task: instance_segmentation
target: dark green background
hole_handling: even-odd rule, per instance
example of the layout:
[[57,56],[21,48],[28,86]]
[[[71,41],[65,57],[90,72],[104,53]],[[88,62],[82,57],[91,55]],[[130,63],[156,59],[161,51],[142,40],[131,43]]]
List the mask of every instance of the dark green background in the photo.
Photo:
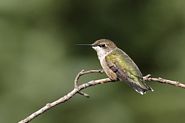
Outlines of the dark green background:
[[[149,73],[157,77],[158,76],[174,80],[185,81],[185,1],[181,0],[94,0],[92,1],[84,0],[0,0],[0,123],[13,123],[17,122],[46,104],[55,100],[69,92],[73,87],[73,81],[76,74],[82,69],[98,69],[100,66],[95,51],[87,47],[76,46],[77,43],[91,43],[100,38],[107,38],[112,40],[130,56],[137,64],[144,75]],[[135,92],[122,82],[96,86],[85,90],[91,97],[89,100],[79,95],[77,95],[69,101],[56,107],[35,119],[32,123],[115,123],[164,123],[185,122],[185,90],[171,86],[157,83],[148,83],[155,91],[142,96]],[[83,77],[82,81],[85,82],[89,80],[107,77],[104,75],[93,74]]]

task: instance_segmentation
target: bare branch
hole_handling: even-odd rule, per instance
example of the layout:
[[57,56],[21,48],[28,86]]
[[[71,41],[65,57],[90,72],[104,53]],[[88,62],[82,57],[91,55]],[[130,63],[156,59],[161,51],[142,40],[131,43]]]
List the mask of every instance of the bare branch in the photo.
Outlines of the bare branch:
[[[73,97],[74,95],[78,93],[86,97],[89,95],[87,94],[80,91],[91,86],[95,86],[95,85],[107,83],[114,82],[116,81],[112,81],[108,78],[96,80],[93,80],[83,84],[79,85],[78,86],[79,80],[79,78],[83,75],[93,73],[103,73],[103,71],[101,70],[91,70],[87,71],[81,70],[77,75],[74,81],[74,89],[64,96],[53,102],[47,104],[43,107],[38,110],[30,115],[24,119],[18,122],[19,123],[27,123],[29,122],[38,116],[52,108],[58,105],[67,101]],[[177,81],[174,81],[165,79],[158,77],[160,78],[152,78],[151,75],[147,75],[143,77],[143,80],[147,81],[160,82],[158,83],[169,84],[178,87],[185,88],[185,84],[181,83]]]
[[142,78],[146,81],[149,81],[158,82],[163,84],[167,84],[172,85],[178,87],[185,88],[185,84],[181,83],[177,81],[168,80],[160,77],[156,78],[149,77],[152,75],[149,74],[147,75]]
[[78,86],[78,83],[80,76],[87,74],[94,73],[102,73],[102,70],[93,70],[85,71],[83,70],[79,72],[76,77],[74,82],[75,84],[75,85],[74,89],[64,96],[55,101],[51,103],[46,104],[45,106],[33,113],[21,121],[17,122],[20,123],[27,123],[29,122],[38,116],[45,112],[53,107],[54,107],[69,100],[70,99],[76,94],[78,93],[82,93],[84,92],[79,92],[82,90],[91,86],[94,86],[100,84],[111,82],[112,81],[108,78],[96,80],[93,80],[86,83],[82,84]]

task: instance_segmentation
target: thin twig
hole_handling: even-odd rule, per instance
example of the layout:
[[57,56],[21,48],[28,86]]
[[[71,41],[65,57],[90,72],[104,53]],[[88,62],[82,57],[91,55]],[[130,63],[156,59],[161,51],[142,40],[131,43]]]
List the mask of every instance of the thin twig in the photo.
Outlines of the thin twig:
[[[96,80],[93,80],[83,84],[79,85],[78,84],[79,78],[83,75],[93,73],[101,73],[104,71],[100,70],[91,70],[87,71],[81,70],[77,75],[74,81],[74,89],[64,96],[53,102],[47,104],[43,107],[38,110],[30,115],[24,119],[18,122],[19,123],[27,123],[34,119],[38,116],[54,107],[58,105],[67,101],[72,98],[75,94],[80,93],[85,96],[83,92],[80,91],[91,86],[95,86],[95,85],[107,83],[113,82],[115,81],[112,81],[108,78]],[[158,83],[169,84],[178,87],[185,88],[185,84],[181,83],[177,81],[174,81],[165,79],[158,77],[160,78],[152,78],[151,75],[147,75],[143,77],[143,80],[147,81],[160,82]]]
[[[103,70],[93,70],[85,71],[84,69],[80,71],[75,78],[74,83],[74,88],[78,88],[79,80],[81,76],[86,74],[93,73],[103,73]],[[79,94],[88,98],[90,97],[88,94],[81,91],[78,91]]]
[[181,83],[177,81],[170,80],[159,77],[158,78],[154,78],[150,77],[152,75],[149,74],[145,76],[142,78],[146,81],[150,81],[157,82],[164,84],[167,84],[172,85],[178,87],[184,88],[185,90],[185,84]]

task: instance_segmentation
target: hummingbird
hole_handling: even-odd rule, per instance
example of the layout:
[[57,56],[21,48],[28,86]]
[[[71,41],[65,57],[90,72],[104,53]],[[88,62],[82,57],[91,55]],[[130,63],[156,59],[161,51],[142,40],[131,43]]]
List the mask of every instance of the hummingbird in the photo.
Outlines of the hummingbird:
[[153,91],[153,89],[144,82],[142,73],[141,72],[138,67],[134,62],[124,51],[117,47],[115,43],[113,41],[106,39],[98,39],[100,40],[96,40],[93,44],[82,44],[85,45],[90,45],[97,53],[98,58],[105,74],[113,81],[123,81],[129,85],[129,86],[137,92],[143,95],[144,93],[145,95],[146,91]]

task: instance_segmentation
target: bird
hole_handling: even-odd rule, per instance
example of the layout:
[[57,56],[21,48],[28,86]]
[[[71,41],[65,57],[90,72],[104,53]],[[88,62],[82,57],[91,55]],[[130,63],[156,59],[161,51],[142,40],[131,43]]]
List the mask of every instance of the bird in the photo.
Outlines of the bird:
[[94,43],[90,44],[93,49],[97,52],[97,55],[104,72],[112,81],[123,81],[126,83],[133,89],[137,92],[143,95],[144,94],[148,91],[153,91],[153,89],[149,86],[147,85],[143,79],[143,76],[137,65],[134,62],[124,51],[117,47],[115,43],[112,41],[108,39],[98,39],[100,40],[96,40]]

